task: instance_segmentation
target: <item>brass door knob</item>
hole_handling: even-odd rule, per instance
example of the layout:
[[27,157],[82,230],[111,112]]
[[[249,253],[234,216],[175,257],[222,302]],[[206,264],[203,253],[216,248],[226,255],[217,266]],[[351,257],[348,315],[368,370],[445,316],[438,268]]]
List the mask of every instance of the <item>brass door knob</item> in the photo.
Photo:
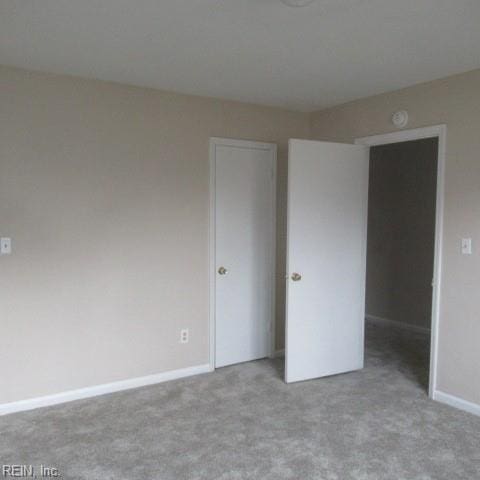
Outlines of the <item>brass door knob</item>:
[[292,281],[295,281],[296,282],[301,280],[302,278],[302,276],[301,275],[297,273],[293,273],[291,276]]
[[223,275],[227,274],[228,270],[224,267],[222,266],[218,269],[218,273],[221,275]]

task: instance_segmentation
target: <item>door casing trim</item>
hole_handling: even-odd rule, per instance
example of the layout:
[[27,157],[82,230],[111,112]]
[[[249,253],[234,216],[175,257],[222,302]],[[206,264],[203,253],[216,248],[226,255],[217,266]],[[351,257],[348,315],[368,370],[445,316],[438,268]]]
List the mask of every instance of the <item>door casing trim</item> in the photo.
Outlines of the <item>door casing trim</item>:
[[357,138],[355,144],[364,145],[368,147],[431,138],[438,138],[437,182],[436,197],[436,211],[434,253],[434,269],[432,287],[431,345],[430,352],[429,393],[429,397],[433,399],[437,388],[438,342],[441,299],[442,262],[443,240],[444,210],[446,153],[446,143],[447,127],[443,124],[414,129],[404,130],[383,134]]

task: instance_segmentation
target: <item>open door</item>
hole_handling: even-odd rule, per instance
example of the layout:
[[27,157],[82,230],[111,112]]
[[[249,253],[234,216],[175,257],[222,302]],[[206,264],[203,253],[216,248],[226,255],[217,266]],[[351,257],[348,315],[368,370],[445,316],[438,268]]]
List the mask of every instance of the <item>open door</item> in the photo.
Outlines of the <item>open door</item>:
[[285,382],[293,382],[346,372],[363,368],[366,249],[369,151],[365,146],[301,140],[289,140],[288,179],[288,220]]

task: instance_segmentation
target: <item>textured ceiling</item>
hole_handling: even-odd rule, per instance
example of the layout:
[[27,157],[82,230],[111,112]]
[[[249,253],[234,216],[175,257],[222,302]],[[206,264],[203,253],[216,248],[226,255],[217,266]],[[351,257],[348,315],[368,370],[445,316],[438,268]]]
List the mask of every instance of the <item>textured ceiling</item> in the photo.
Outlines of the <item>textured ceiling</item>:
[[0,0],[0,64],[56,73],[63,73],[182,92],[244,101],[310,111],[480,67],[480,0],[315,0],[310,6],[293,9],[276,0]]

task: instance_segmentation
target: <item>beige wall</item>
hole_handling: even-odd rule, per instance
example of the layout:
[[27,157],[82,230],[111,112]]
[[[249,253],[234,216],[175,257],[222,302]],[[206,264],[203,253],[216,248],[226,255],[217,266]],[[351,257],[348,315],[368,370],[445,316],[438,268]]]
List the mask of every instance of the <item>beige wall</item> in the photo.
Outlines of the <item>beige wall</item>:
[[429,329],[431,324],[432,286],[434,255],[436,189],[437,179],[438,139],[433,138],[371,147],[370,154],[366,295],[366,314]]
[[[358,101],[310,116],[283,110],[162,92],[64,76],[47,75],[0,67],[0,235],[13,237],[13,255],[0,257],[0,318],[2,333],[0,356],[0,403],[207,363],[208,287],[207,275],[208,193],[208,137],[215,136],[270,141],[279,144],[277,300],[278,348],[283,345],[286,166],[287,138],[308,138],[311,127],[314,138],[350,142],[357,137],[391,131],[390,114],[401,107],[410,111],[410,128],[443,123],[448,125],[443,279],[439,349],[438,389],[480,404],[479,347],[480,331],[478,289],[480,262],[477,245],[480,232],[480,70],[474,72]],[[473,236],[474,255],[459,255],[460,237]],[[179,344],[179,329],[191,328],[190,344]]]
[[[13,255],[0,257],[0,310],[2,345],[0,352],[0,403],[208,363],[208,142],[210,135],[275,142],[279,147],[278,295],[279,345],[283,344],[283,300],[285,244],[285,206],[287,138],[309,136],[309,116],[302,113],[168,93],[70,77],[39,74],[0,66],[0,235],[13,238]],[[190,328],[190,344],[179,344],[180,328]]]
[[[392,113],[400,109],[407,109],[411,117],[408,128],[412,128],[443,123],[447,125],[447,143],[444,240],[443,252],[442,295],[439,331],[438,370],[438,389],[442,391],[476,403],[480,403],[480,347],[480,301],[478,293],[480,274],[480,69],[468,73],[357,101],[312,115],[312,134],[315,139],[350,142],[359,137],[394,131],[389,119]],[[473,237],[474,254],[470,256],[460,255],[460,243],[462,236]]]

